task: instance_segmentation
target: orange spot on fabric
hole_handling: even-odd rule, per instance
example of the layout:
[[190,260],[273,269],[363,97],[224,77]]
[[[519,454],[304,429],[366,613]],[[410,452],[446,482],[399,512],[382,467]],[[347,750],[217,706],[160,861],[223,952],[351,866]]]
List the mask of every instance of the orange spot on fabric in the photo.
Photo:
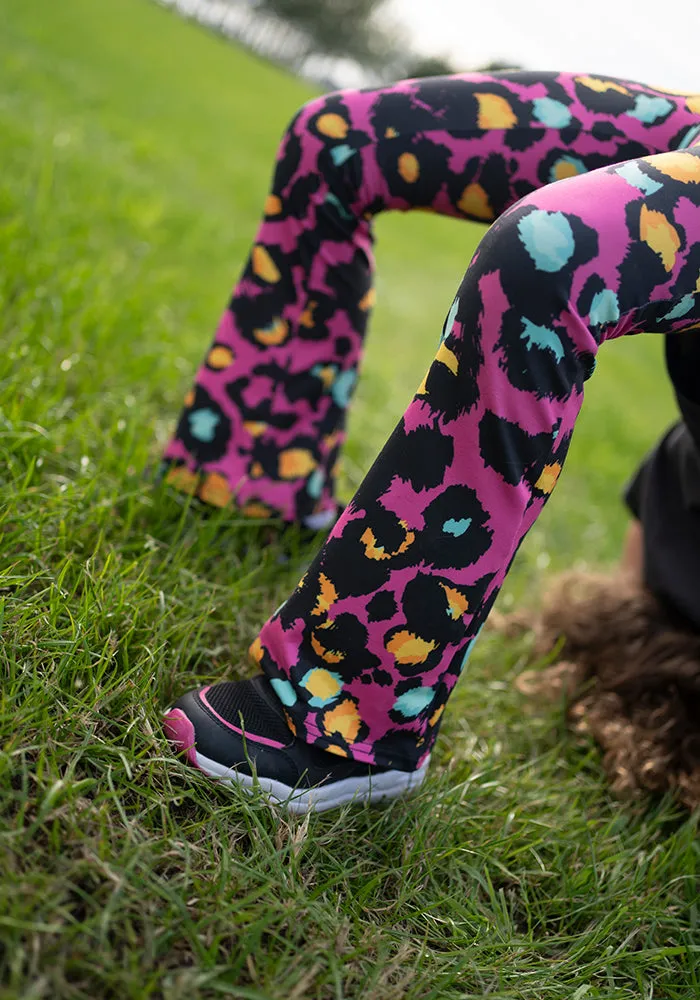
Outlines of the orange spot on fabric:
[[191,471],[186,466],[174,466],[170,468],[165,477],[165,482],[190,495],[194,495],[199,483],[199,475]]
[[276,346],[283,343],[286,339],[288,334],[288,325],[286,321],[278,317],[269,327],[263,328],[257,328],[253,331],[255,339],[260,343],[266,346]]
[[490,203],[487,193],[481,185],[477,183],[472,183],[466,186],[458,202],[457,207],[466,214],[472,217],[486,221],[490,221],[494,219],[495,215]]
[[597,79],[593,77],[585,75],[576,77],[576,82],[581,84],[588,89],[598,93],[604,93],[611,90],[624,95],[629,95],[630,91],[626,88],[618,83],[613,81]]
[[403,180],[407,183],[415,183],[418,179],[420,175],[420,166],[417,158],[413,153],[405,152],[398,157],[398,171]]
[[263,467],[260,462],[256,461],[252,463],[250,469],[250,473],[251,477],[255,478],[259,478],[264,475],[264,471]]
[[319,579],[320,589],[315,606],[311,614],[315,616],[327,613],[330,608],[338,598],[338,594],[336,589],[331,581],[325,574],[321,573]]
[[394,635],[386,645],[387,651],[391,653],[399,664],[423,664],[431,652],[437,647],[437,643],[433,641],[427,641],[407,630],[402,630]]
[[560,475],[562,467],[560,463],[554,463],[545,465],[535,485],[535,488],[547,494],[552,492]]
[[191,407],[194,403],[195,398],[195,394],[194,390],[189,390],[186,394],[184,398],[184,403],[185,407]]
[[440,719],[444,711],[445,705],[440,705],[435,711],[428,721],[428,725],[431,727],[434,727]]
[[280,280],[281,276],[280,272],[266,248],[259,244],[253,247],[252,256],[252,268],[255,275],[265,281],[272,284],[276,283]]
[[221,507],[225,507],[230,503],[232,496],[232,491],[226,478],[222,475],[218,473],[210,473],[205,476],[204,480],[199,489],[198,496],[205,502],[214,506]]
[[259,665],[263,657],[264,651],[259,635],[250,645],[248,650],[249,656],[253,662]]
[[517,117],[508,101],[501,96],[488,93],[477,93],[474,95],[478,102],[478,127],[485,130],[494,129],[509,129],[517,125]]
[[259,519],[268,519],[272,516],[272,512],[270,508],[262,502],[251,500],[240,508],[241,514],[245,517]]
[[453,620],[457,620],[468,610],[469,605],[467,598],[458,590],[443,583],[440,584],[445,592],[448,604],[448,614]]
[[344,657],[340,652],[329,650],[321,644],[316,635],[312,634],[311,637],[311,644],[312,648],[317,655],[326,662],[332,664],[340,663]]
[[377,539],[373,531],[370,527],[366,528],[360,539],[365,548],[365,556],[370,559],[381,561],[389,559],[406,551],[415,540],[415,532],[407,530],[407,523],[402,520],[398,522],[404,530],[405,534],[404,540],[394,552],[386,552],[385,547],[379,544]]
[[288,726],[293,735],[296,736],[297,734],[297,730],[293,720],[286,710],[284,712],[285,719]]
[[353,743],[359,733],[361,722],[354,702],[348,699],[343,701],[338,705],[324,713],[322,723],[324,731],[327,735],[338,734],[349,744]]
[[385,129],[385,138],[392,138],[397,137],[399,133],[397,131],[394,127],[390,126]]
[[324,748],[326,751],[337,755],[343,757],[347,757],[348,755],[346,750],[336,745],[332,744]]
[[679,151],[649,156],[645,161],[665,175],[681,182],[692,183],[700,183],[700,159],[692,153]]
[[689,111],[692,113],[700,115],[700,95],[692,95],[686,99],[686,105]]
[[316,468],[317,463],[310,451],[303,449],[287,449],[279,454],[278,472],[281,479],[293,479],[305,477]]
[[277,195],[269,194],[266,199],[264,207],[264,211],[267,216],[274,216],[279,214],[282,210],[282,204],[281,200]]
[[323,366],[315,370],[315,374],[321,381],[326,390],[330,388],[336,377],[336,370],[333,366],[327,365],[329,366]]
[[363,311],[367,311],[372,308],[373,308],[376,302],[376,293],[374,288],[370,288],[357,305]]
[[254,437],[259,437],[264,433],[268,426],[266,422],[252,421],[243,422],[244,429]]
[[313,314],[318,304],[317,302],[312,300],[308,302],[306,307],[300,316],[299,321],[300,325],[307,329],[313,329],[315,322]]
[[234,355],[230,348],[220,345],[215,345],[209,352],[207,359],[207,364],[212,368],[219,370],[226,368],[231,365],[234,359]]
[[669,221],[664,214],[658,211],[648,209],[646,205],[642,205],[640,215],[640,237],[660,257],[667,272],[672,271],[676,258],[676,254],[680,246],[680,238],[675,228]]
[[455,375],[458,373],[458,360],[453,351],[448,348],[444,342],[440,346],[436,354],[435,361],[442,363]]
[[328,137],[336,139],[345,139],[349,130],[349,126],[345,119],[338,114],[334,113],[326,113],[319,117],[316,124],[317,130]]

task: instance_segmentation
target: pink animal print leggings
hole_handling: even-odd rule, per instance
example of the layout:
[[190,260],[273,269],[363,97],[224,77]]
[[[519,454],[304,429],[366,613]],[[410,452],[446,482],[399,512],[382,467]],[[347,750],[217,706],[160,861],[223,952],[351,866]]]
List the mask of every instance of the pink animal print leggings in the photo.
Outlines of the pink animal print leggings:
[[684,331],[700,325],[700,95],[679,95],[627,81],[585,75],[513,72],[407,81],[379,90],[341,92],[314,100],[300,110],[283,138],[261,229],[166,453],[167,479],[214,505],[236,504],[244,515],[280,517],[319,526],[335,517],[334,473],[372,300],[372,217],[382,210],[419,208],[482,221],[497,220],[484,237],[449,310],[436,355],[402,419],[296,590],[264,626],[251,651],[285,707],[290,725],[303,739],[356,760],[408,770],[421,766],[434,741],[443,709],[520,544],[556,485],[600,342],[632,333]]

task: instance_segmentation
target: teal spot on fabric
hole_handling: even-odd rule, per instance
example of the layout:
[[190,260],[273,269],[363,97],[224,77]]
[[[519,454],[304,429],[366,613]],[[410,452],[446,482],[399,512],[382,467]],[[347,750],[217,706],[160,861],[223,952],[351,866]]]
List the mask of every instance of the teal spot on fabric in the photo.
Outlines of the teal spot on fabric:
[[630,161],[615,168],[615,172],[631,185],[645,194],[650,195],[661,189],[663,185],[644,173],[636,162]]
[[432,687],[420,687],[408,691],[399,696],[394,703],[393,710],[400,712],[405,718],[414,718],[430,705],[434,698],[435,692]]
[[537,120],[546,125],[553,128],[563,128],[570,124],[572,117],[571,113],[568,107],[561,102],[548,97],[543,98],[538,98],[533,101],[534,116]]
[[321,493],[325,479],[324,472],[320,469],[316,469],[309,478],[306,488],[308,494],[314,499],[318,499]]
[[538,270],[553,273],[564,267],[573,255],[575,248],[574,236],[570,223],[562,212],[548,212],[544,210],[535,210],[519,220],[517,228],[522,242]]
[[354,370],[349,370],[340,374],[335,380],[332,387],[331,392],[332,397],[336,404],[342,408],[348,407],[357,378],[357,372]]
[[443,522],[442,530],[446,533],[450,534],[454,537],[461,537],[469,528],[472,522],[472,518],[466,518],[458,520],[451,518]]
[[681,318],[693,309],[696,302],[696,296],[693,294],[686,294],[672,309],[672,310],[663,316],[663,320],[672,320]]
[[691,145],[696,139],[700,139],[700,125],[696,125],[688,131],[678,146],[677,149],[684,149]]
[[652,124],[668,114],[673,109],[673,104],[668,99],[660,97],[654,97],[644,94],[639,94],[636,99],[634,108],[626,112],[627,115],[636,119],[645,124]]
[[348,211],[337,196],[330,192],[326,194],[325,202],[333,205],[341,216],[348,220],[353,218],[352,214]]
[[290,707],[296,703],[297,699],[297,695],[291,683],[287,680],[274,678],[270,682],[277,696],[284,706]]
[[441,343],[445,340],[452,330],[459,308],[459,297],[456,297],[453,302],[442,330]]
[[352,157],[356,152],[356,150],[346,144],[345,144],[334,147],[331,151],[331,157],[335,167],[340,166]]
[[308,704],[313,707],[318,708],[327,706],[336,700],[342,691],[342,679],[338,673],[328,671],[324,668],[314,668],[306,672],[299,683],[309,691],[308,685],[314,673],[319,669],[324,673],[328,674],[337,683],[337,689],[335,693],[325,698],[318,695],[314,695],[308,699]]
[[203,409],[191,412],[188,417],[190,432],[197,440],[204,442],[209,442],[213,441],[216,429],[221,419],[219,415],[209,409]]
[[608,324],[617,322],[620,317],[620,312],[619,303],[616,294],[610,289],[605,289],[596,293],[593,297],[589,313],[589,319],[592,326],[599,327]]
[[560,338],[556,332],[546,327],[535,325],[529,320],[524,318],[522,336],[527,342],[528,350],[535,346],[543,350],[550,350],[554,355],[557,361],[561,361],[564,356],[564,349]]

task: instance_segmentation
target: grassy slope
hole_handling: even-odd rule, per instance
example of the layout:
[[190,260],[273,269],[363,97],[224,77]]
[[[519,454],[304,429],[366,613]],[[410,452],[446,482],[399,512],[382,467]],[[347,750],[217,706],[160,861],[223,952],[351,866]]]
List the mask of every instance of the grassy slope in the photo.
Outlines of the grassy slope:
[[[280,129],[308,92],[297,82],[142,0],[5,0],[0,16],[0,133],[3,137],[0,206],[2,356],[0,360],[0,665],[0,865],[1,996],[332,998],[588,998],[689,997],[697,994],[694,824],[675,822],[669,809],[623,810],[607,797],[595,753],[565,739],[558,715],[527,716],[509,684],[526,651],[486,634],[451,705],[428,790],[413,802],[286,825],[262,807],[216,791],[168,755],[158,730],[158,711],[198,673],[204,679],[243,669],[246,642],[298,572],[298,562],[281,571],[274,550],[259,550],[254,529],[225,514],[205,520],[142,488],[142,469],[154,461],[253,233]],[[653,337],[606,347],[562,482],[526,547],[505,595],[512,600],[541,579],[544,566],[613,559],[624,521],[615,495],[634,462],[672,412]],[[380,220],[378,257],[380,298],[350,441],[347,489],[356,482],[417,383],[478,232],[471,226],[420,216]]]

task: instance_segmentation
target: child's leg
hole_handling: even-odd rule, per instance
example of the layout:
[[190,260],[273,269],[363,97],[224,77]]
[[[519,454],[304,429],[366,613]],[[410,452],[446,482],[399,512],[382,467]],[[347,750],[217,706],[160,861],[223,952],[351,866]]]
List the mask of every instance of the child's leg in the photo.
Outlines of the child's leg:
[[252,649],[302,739],[354,759],[405,770],[417,768],[430,750],[444,706],[524,535],[540,513],[559,476],[599,342],[635,332],[684,330],[700,324],[700,147],[626,162],[550,186],[520,201],[488,232],[467,272],[452,309],[445,339],[408,410],[298,588],[264,627]]
[[570,74],[507,73],[409,81],[376,91],[351,91],[320,98],[302,108],[283,139],[265,215],[251,255],[186,404],[166,457],[171,466],[168,478],[217,506],[235,501],[250,516],[276,515],[317,525],[334,518],[334,472],[372,300],[371,216],[384,209],[423,209],[490,222],[520,198],[546,183],[620,160],[682,145],[700,129],[700,99],[665,94],[638,84]]

